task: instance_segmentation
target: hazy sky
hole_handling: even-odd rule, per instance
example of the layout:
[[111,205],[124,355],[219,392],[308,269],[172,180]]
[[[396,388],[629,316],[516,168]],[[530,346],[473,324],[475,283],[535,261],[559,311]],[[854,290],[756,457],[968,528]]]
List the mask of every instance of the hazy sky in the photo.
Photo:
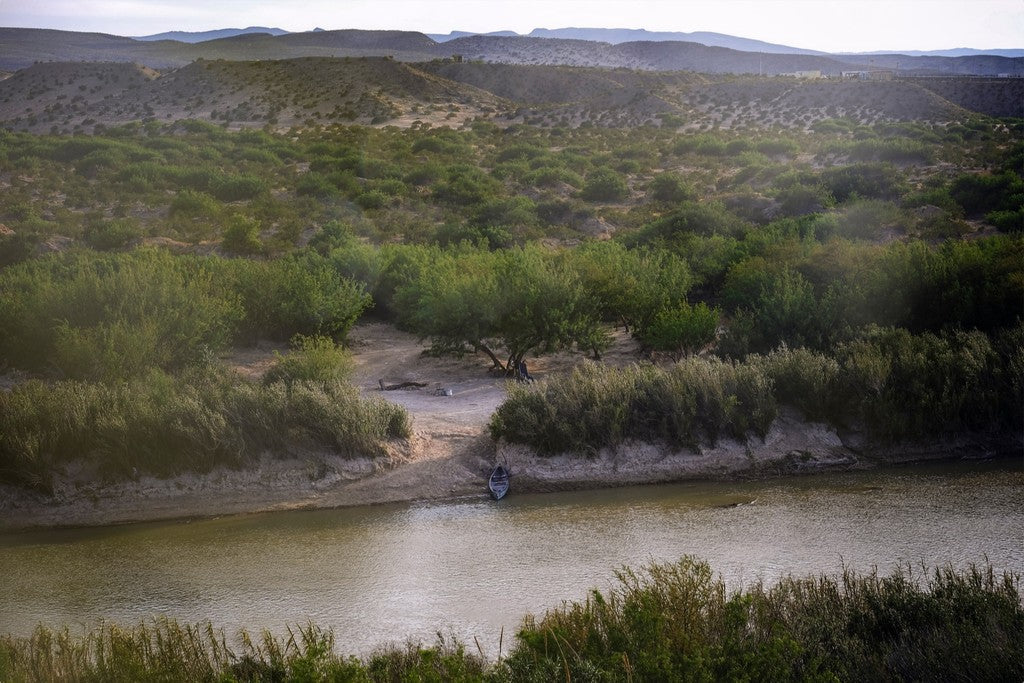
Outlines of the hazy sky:
[[793,46],[828,51],[863,51],[896,49],[997,48],[1024,48],[1024,0],[493,0],[175,0],[0,0],[0,26],[51,28],[130,35],[144,35],[171,30],[195,31],[256,25],[300,31],[322,28],[396,29],[440,33],[456,30],[478,31],[513,30],[524,34],[535,28],[589,27],[634,28],[668,31],[713,31]]

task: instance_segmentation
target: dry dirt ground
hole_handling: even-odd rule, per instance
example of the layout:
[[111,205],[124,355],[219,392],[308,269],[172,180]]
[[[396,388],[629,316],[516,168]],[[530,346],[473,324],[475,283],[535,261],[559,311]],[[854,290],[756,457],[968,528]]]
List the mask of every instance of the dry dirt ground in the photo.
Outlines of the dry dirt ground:
[[[385,323],[357,325],[348,338],[355,357],[354,381],[366,398],[382,398],[405,406],[412,418],[413,434],[409,441],[392,444],[387,458],[353,460],[316,452],[285,460],[269,454],[243,471],[218,470],[206,475],[184,475],[169,480],[146,477],[116,484],[99,484],[71,471],[58,482],[52,499],[0,487],[0,530],[55,526],[89,526],[148,520],[211,516],[288,509],[320,508],[419,500],[487,497],[486,478],[496,462],[504,462],[512,472],[512,492],[535,492],[673,481],[682,479],[763,476],[872,466],[874,460],[854,435],[839,435],[828,426],[804,422],[794,413],[783,411],[764,440],[754,438],[746,442],[723,440],[713,448],[675,452],[650,444],[628,444],[590,456],[539,457],[525,447],[493,442],[487,431],[488,418],[504,399],[508,380],[489,371],[490,362],[484,356],[438,357],[424,353],[427,344]],[[268,369],[281,345],[264,344],[232,354],[227,360],[240,374],[256,380]],[[538,378],[561,376],[585,358],[577,353],[528,359],[531,373]],[[631,338],[620,331],[602,361],[619,366],[643,360]],[[886,460],[949,457],[954,444],[935,444],[900,454],[887,454]],[[381,390],[380,381],[389,386],[414,381],[420,388]]]

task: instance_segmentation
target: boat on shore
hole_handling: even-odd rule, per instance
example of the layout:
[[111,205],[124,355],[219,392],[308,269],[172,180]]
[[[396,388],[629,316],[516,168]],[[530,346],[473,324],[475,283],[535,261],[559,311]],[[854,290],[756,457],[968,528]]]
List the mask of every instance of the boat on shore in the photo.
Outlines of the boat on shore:
[[488,486],[492,495],[495,500],[499,500],[505,496],[509,489],[509,472],[503,465],[499,464],[493,469],[488,482]]

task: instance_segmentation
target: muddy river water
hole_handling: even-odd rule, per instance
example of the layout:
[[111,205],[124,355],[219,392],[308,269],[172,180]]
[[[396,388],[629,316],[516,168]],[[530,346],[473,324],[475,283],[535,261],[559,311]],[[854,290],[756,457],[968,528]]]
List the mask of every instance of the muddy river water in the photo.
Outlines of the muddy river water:
[[844,567],[887,573],[897,565],[928,566],[990,562],[998,570],[1024,571],[1024,464],[1019,458],[989,463],[954,463],[760,481],[702,482],[552,494],[514,495],[496,503],[482,499],[317,511],[286,512],[192,521],[88,529],[35,531],[0,536],[0,633],[29,634],[37,623],[85,628],[101,620],[132,623],[162,615],[190,622],[208,619],[231,634],[242,628],[278,631],[309,620],[334,629],[339,650],[362,655],[387,641],[430,640],[438,630],[479,642],[493,658],[503,628],[506,647],[522,615],[585,596],[590,588],[608,589],[617,568],[693,555],[708,560],[731,589],[788,574],[836,573]]

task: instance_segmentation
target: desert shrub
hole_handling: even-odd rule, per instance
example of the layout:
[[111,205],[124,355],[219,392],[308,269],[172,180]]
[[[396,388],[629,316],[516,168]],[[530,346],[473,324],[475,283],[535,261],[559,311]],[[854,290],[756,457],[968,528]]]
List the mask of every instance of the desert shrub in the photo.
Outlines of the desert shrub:
[[246,175],[224,177],[218,180],[211,186],[212,195],[223,201],[235,201],[254,198],[266,190],[265,182],[258,177]]
[[292,350],[283,355],[275,351],[275,363],[263,378],[266,384],[282,381],[290,387],[294,382],[315,382],[331,385],[347,380],[353,368],[353,361],[349,352],[338,346],[331,338],[317,335],[305,336],[300,334],[291,339]]
[[756,151],[769,157],[778,156],[793,156],[799,151],[799,147],[794,141],[783,138],[760,140],[755,146]]
[[624,238],[627,244],[633,246],[649,244],[661,244],[667,247],[676,249],[683,253],[682,249],[688,235],[705,236],[719,235],[734,236],[741,234],[749,225],[731,213],[719,202],[684,202],[664,216],[644,226],[638,231]]
[[129,242],[142,236],[141,229],[136,221],[129,219],[117,219],[113,220],[95,220],[88,223],[83,231],[83,240],[92,248],[103,251],[117,249],[127,246]]
[[666,250],[628,249],[615,241],[588,243],[573,251],[569,259],[569,264],[593,302],[592,307],[599,312],[603,320],[631,329],[636,334],[640,334],[660,311],[673,308],[684,302],[695,278],[684,259]]
[[609,168],[601,167],[590,172],[587,176],[580,196],[587,201],[600,202],[621,202],[629,196],[629,189],[623,177],[617,172]]
[[838,233],[845,237],[860,239],[877,239],[881,237],[885,229],[894,227],[902,223],[902,216],[898,208],[893,204],[885,201],[869,199],[853,202],[843,207],[839,217],[838,226]]
[[222,247],[227,251],[234,254],[246,255],[260,253],[264,247],[260,237],[260,227],[257,221],[243,216],[235,215],[231,219],[223,234]]
[[779,403],[797,407],[808,419],[819,420],[834,419],[843,410],[843,401],[838,397],[839,363],[832,357],[804,348],[791,349],[783,346],[763,356],[753,355],[747,356],[747,362],[761,371],[771,380],[775,396]]
[[526,227],[535,226],[538,222],[535,203],[527,197],[517,196],[517,197],[494,199],[481,204],[473,213],[470,222],[477,226],[513,226]]
[[220,213],[221,205],[215,198],[203,192],[186,189],[177,193],[170,205],[169,212],[170,217],[180,216],[187,218],[214,218]]
[[261,338],[289,339],[296,334],[323,335],[341,340],[365,309],[370,306],[371,300],[363,285],[346,278],[334,267],[333,262],[314,251],[292,253],[280,259],[267,262],[239,260],[218,263],[227,284],[239,297],[245,316],[238,326],[240,337],[251,339]]
[[357,195],[354,200],[357,205],[366,210],[380,209],[388,205],[392,199],[389,196],[378,190],[371,190]]
[[845,202],[855,194],[859,197],[887,200],[897,200],[906,190],[905,183],[898,169],[890,164],[878,163],[861,163],[827,169],[819,175],[820,182],[837,202]]
[[657,313],[651,322],[639,330],[639,336],[645,345],[654,350],[669,353],[678,361],[682,356],[695,353],[715,340],[719,319],[719,311],[700,302],[692,306],[684,301],[674,308],[666,308]]
[[775,193],[775,198],[779,204],[779,212],[784,216],[801,216],[821,212],[832,206],[834,202],[833,197],[826,188],[820,185],[814,185],[794,184],[779,190]]
[[984,333],[958,331],[939,336],[929,333],[915,335],[898,328],[869,330],[864,338],[842,345],[837,353],[841,368],[840,383],[851,405],[853,414],[863,420],[877,436],[894,440],[935,436],[941,434],[1012,427],[1019,419],[1020,406],[1002,379],[1005,364],[1013,361],[1000,357]]
[[468,206],[480,203],[497,195],[501,189],[499,182],[477,168],[463,164],[458,164],[447,167],[443,180],[434,186],[433,193],[434,198],[441,203],[456,206]]
[[1024,231],[1024,206],[1015,210],[999,210],[990,212],[985,215],[985,220],[1003,232],[1020,232]]
[[998,211],[1019,212],[1024,204],[1024,179],[1017,173],[1008,171],[998,174],[964,174],[955,179],[950,188],[950,194],[970,217]]
[[564,452],[593,453],[603,448],[616,446],[628,439],[665,443],[674,448],[684,447],[695,448],[701,443],[715,443],[723,432],[739,439],[745,439],[749,429],[764,437],[775,416],[776,408],[769,379],[754,367],[714,360],[687,358],[667,369],[637,366],[621,370],[588,363],[578,366],[569,377],[550,382],[545,380],[533,385],[510,387],[508,398],[493,415],[489,427],[493,437],[526,444],[543,454],[555,454]]
[[318,198],[327,198],[338,194],[337,188],[327,177],[320,173],[310,171],[303,175],[296,183],[296,194],[299,196],[308,196]]
[[670,203],[677,203],[695,199],[694,192],[686,186],[682,177],[675,173],[663,172],[653,178],[648,188],[648,196],[655,201]]

